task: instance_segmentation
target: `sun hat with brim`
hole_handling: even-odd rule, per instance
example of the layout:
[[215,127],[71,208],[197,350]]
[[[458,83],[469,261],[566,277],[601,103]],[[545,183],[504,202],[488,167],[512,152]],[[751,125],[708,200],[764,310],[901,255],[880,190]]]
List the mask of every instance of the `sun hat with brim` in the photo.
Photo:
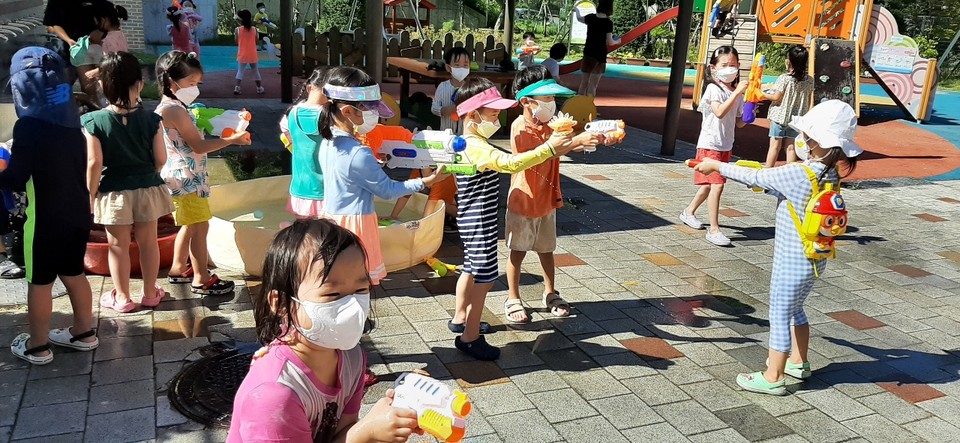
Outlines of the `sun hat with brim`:
[[69,128],[80,128],[80,116],[71,91],[71,86],[74,80],[73,70],[61,56],[46,47],[26,47],[17,51],[11,59],[10,72],[10,85],[16,114],[20,118],[31,117]]
[[465,115],[470,112],[483,108],[488,108],[501,110],[510,108],[517,105],[517,101],[503,98],[494,86],[468,99],[457,106],[457,114],[461,116]]
[[545,79],[529,85],[519,91],[516,95],[516,99],[518,100],[525,97],[536,96],[550,96],[571,97],[577,94],[576,92],[559,84],[554,79]]
[[854,109],[845,102],[838,100],[829,100],[818,104],[803,116],[793,116],[789,125],[796,130],[805,133],[809,138],[818,142],[821,147],[827,148],[840,147],[843,151],[846,157],[856,157],[864,151],[853,140],[857,125],[857,118]]
[[326,97],[333,100],[356,102],[355,106],[362,111],[374,110],[378,112],[379,116],[383,118],[390,118],[394,116],[394,112],[382,99],[379,85],[374,85],[358,87],[337,86],[328,84],[323,87],[323,92]]

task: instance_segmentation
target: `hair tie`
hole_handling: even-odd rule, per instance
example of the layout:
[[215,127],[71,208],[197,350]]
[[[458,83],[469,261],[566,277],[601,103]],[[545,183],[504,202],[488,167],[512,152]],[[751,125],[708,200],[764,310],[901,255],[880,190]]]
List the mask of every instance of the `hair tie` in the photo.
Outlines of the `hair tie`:
[[197,58],[197,54],[194,52],[189,52],[187,55],[187,57],[191,59],[195,59]]

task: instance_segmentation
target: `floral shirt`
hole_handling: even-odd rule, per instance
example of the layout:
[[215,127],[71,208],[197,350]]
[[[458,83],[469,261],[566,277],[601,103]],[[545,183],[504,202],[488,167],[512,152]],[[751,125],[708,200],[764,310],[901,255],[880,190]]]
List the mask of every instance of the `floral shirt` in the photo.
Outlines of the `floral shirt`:
[[[172,196],[177,197],[195,193],[202,198],[208,198],[210,194],[210,186],[208,182],[207,161],[207,155],[194,152],[182,138],[180,133],[177,129],[163,127],[163,134],[167,155],[167,160],[160,173],[170,190]],[[174,106],[186,109],[180,102],[164,97],[155,112],[160,115],[166,107]],[[188,112],[195,126],[196,120],[194,114]],[[200,138],[204,137],[201,131]]]

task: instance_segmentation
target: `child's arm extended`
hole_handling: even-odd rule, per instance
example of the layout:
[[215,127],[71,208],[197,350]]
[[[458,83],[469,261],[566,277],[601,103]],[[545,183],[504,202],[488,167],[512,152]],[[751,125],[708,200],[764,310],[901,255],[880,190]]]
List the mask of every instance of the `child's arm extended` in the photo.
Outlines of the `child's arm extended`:
[[388,177],[379,164],[369,148],[358,148],[351,159],[349,167],[349,176],[356,177],[359,185],[384,200],[392,200],[422,190],[425,185],[425,179],[415,178],[402,181],[395,181]]
[[91,134],[84,128],[83,133],[86,139],[87,145],[87,185],[90,196],[90,203],[91,213],[93,208],[95,199],[99,188],[103,166],[103,160],[101,143],[97,137]]
[[469,138],[467,143],[466,154],[467,158],[481,170],[492,170],[502,173],[516,173],[527,169],[557,156],[564,155],[576,148],[588,144],[581,141],[575,141],[569,136],[560,136],[554,133],[547,142],[532,150],[516,154],[505,153],[485,141]]
[[806,172],[801,164],[788,164],[780,167],[756,169],[738,166],[731,164],[710,159],[703,159],[695,168],[702,173],[707,174],[718,172],[723,176],[751,187],[758,187],[780,196],[785,196],[790,189],[801,183],[810,183]]
[[204,139],[190,117],[187,110],[176,106],[169,106],[164,108],[161,114],[165,127],[176,129],[193,152],[200,154],[205,154],[219,150],[231,145],[248,145],[252,142],[246,139],[247,131],[240,131],[226,138],[218,138]]
[[167,153],[163,136],[163,129],[161,125],[158,129],[153,141],[153,154],[156,170],[161,170],[166,162],[167,158]]

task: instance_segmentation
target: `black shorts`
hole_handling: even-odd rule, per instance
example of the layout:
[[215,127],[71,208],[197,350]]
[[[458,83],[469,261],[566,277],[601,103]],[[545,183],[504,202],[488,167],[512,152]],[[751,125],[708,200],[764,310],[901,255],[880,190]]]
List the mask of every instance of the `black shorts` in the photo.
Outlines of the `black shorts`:
[[63,220],[56,226],[37,227],[29,217],[24,227],[24,254],[26,261],[26,274],[27,282],[31,284],[42,285],[52,284],[58,275],[67,276],[76,276],[84,273],[84,258],[90,230],[90,221],[74,220],[65,225]]

